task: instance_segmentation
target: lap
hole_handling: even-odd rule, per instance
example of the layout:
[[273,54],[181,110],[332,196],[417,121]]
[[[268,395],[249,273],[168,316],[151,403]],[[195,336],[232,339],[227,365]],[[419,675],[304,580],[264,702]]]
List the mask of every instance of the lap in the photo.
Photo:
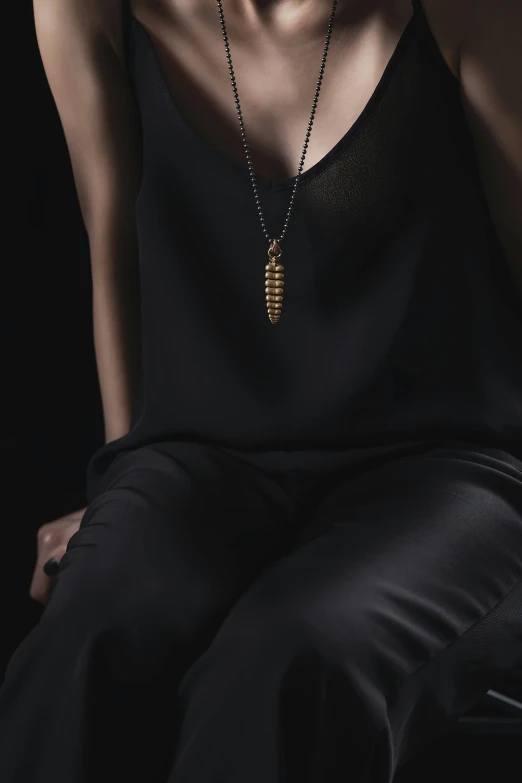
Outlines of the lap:
[[294,500],[268,470],[259,470],[233,454],[199,444],[183,443],[145,447],[120,458],[104,480],[104,489],[87,510],[80,531],[71,539],[48,612],[61,611],[64,604],[85,601],[108,622],[126,614],[163,628],[166,614],[173,628],[185,626],[187,638],[206,642],[233,608],[228,623],[258,626],[283,624],[288,630],[301,624],[317,631],[322,644],[346,653],[345,645],[362,646],[367,639],[405,673],[414,671],[477,622],[516,587],[522,577],[522,466],[515,460],[505,461],[500,451],[445,448],[385,460],[376,467],[359,471],[356,466],[336,473],[338,479],[307,515],[306,525],[297,518]]
[[[377,668],[388,684],[410,676],[483,621],[481,641],[473,650],[462,645],[462,655],[471,659],[478,652],[479,665],[507,667],[522,663],[522,612],[515,607],[502,617],[501,603],[515,602],[522,578],[522,465],[515,460],[503,462],[501,453],[439,448],[430,452],[388,461],[377,468],[341,479],[323,498],[283,559],[266,566],[264,572],[241,598],[222,629],[222,639],[239,637],[243,631],[255,646],[263,636],[284,635],[317,648],[339,660],[360,658],[361,668]],[[500,620],[488,623],[488,617],[499,607]]]
[[347,589],[375,594],[396,587],[396,602],[405,600],[407,590],[413,602],[431,598],[438,605],[446,605],[458,592],[460,596],[453,619],[456,632],[488,610],[492,603],[511,589],[522,578],[522,464],[506,463],[487,454],[466,450],[440,448],[421,455],[414,455],[386,463],[377,469],[339,482],[318,505],[310,522],[295,542],[294,553],[295,559],[314,557],[325,547],[325,560],[338,566],[336,571],[347,584]]
[[[181,720],[189,703],[199,728],[220,726],[230,701],[237,706],[239,727],[252,704],[266,727],[266,709],[279,703],[278,677],[312,726],[317,717],[316,696],[324,681],[313,678],[327,660],[328,697],[335,705],[328,728],[338,736],[364,719],[364,701],[370,743],[374,725],[392,733],[399,758],[415,747],[414,732],[426,739],[426,722],[435,727],[437,716],[461,711],[491,685],[491,674],[522,662],[522,472],[520,463],[503,461],[499,453],[444,449],[368,463],[350,459],[338,469],[325,471],[307,494],[304,480],[314,475],[313,457],[292,472],[291,495],[281,480],[295,457],[290,452],[278,466],[258,467],[232,453],[199,444],[150,445],[122,456],[112,465],[61,562],[57,583],[43,617],[12,659],[3,690],[3,714],[16,706],[18,716],[40,716],[50,702],[49,731],[67,735],[67,747],[75,747],[80,737],[75,720],[83,719],[84,693],[97,717],[89,738],[98,737],[98,756],[89,755],[93,765],[105,772],[104,752],[131,770],[139,753],[168,766],[174,720]],[[298,500],[301,474],[303,495],[319,499],[305,510]],[[300,726],[298,711],[293,711],[286,727]],[[72,720],[61,719],[58,704],[71,710]],[[166,722],[162,717],[173,701],[174,689],[177,701]],[[234,706],[223,728],[229,735]],[[218,711],[215,725],[207,722],[212,710]],[[375,721],[384,709],[387,721]],[[296,748],[303,742],[295,732]]]
[[[277,710],[277,727],[270,732],[271,740],[280,728],[295,779],[310,775],[313,753],[319,742],[331,769],[364,769],[368,778],[390,779],[388,775],[481,698],[497,679],[522,663],[522,464],[496,450],[438,448],[424,453],[389,459],[369,469],[353,463],[336,471],[337,480],[322,483],[330,485],[283,557],[267,566],[231,610],[206,652],[191,665],[177,691],[181,780],[194,763],[197,744],[190,748],[195,736],[202,747],[221,729],[220,716],[227,714],[223,742],[231,730],[252,741],[253,732],[244,731],[244,716],[253,703],[258,716],[257,738]],[[303,755],[303,736],[311,751]]]

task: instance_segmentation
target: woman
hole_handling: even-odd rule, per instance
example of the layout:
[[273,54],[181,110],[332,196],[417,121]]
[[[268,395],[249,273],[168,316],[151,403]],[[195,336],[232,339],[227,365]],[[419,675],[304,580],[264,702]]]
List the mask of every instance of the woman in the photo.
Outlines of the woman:
[[[107,439],[88,465],[88,509],[43,527],[31,595],[48,604],[40,622],[12,657],[1,694],[0,766],[5,783],[80,783],[146,780],[150,783],[250,783],[366,781],[390,783],[396,769],[522,661],[522,298],[520,45],[522,13],[512,1],[411,0],[163,0],[126,3],[35,0],[36,24],[42,56],[67,139],[92,258],[95,339]],[[61,561],[50,590],[52,561]]]

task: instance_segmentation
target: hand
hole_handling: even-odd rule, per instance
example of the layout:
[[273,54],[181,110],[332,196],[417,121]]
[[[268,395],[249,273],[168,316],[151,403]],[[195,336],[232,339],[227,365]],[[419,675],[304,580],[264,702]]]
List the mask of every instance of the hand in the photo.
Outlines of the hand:
[[[65,553],[69,540],[78,530],[86,507],[66,515],[56,520],[43,524],[39,529],[37,535],[37,558],[29,592],[31,597],[42,604],[46,604],[50,597],[54,579],[52,574],[53,567],[57,568],[58,564]],[[50,560],[54,561],[47,568],[51,573],[47,574],[43,569]]]

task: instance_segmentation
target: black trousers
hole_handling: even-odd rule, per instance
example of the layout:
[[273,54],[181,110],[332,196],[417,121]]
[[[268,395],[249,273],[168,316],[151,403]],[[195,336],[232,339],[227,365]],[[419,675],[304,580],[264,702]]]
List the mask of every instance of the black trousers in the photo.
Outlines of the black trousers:
[[120,456],[109,470],[63,558],[52,597],[39,622],[12,657],[0,695],[0,768],[3,783],[281,783],[389,783],[397,767],[481,698],[501,676],[522,663],[522,463],[502,450],[461,443],[331,452],[279,451],[252,453],[188,442],[154,444]]

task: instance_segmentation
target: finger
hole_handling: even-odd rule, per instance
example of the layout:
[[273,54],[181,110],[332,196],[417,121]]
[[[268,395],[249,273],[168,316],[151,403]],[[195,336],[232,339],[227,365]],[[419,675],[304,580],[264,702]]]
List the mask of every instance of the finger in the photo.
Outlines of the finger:
[[66,550],[66,545],[62,545],[50,553],[43,550],[39,552],[30,587],[29,593],[32,598],[40,603],[45,604],[48,602],[55,582],[59,564]]
[[43,604],[47,603],[49,597],[51,592],[51,586],[52,578],[44,573],[43,569],[39,568],[34,571],[29,591],[30,597],[38,602]]
[[58,572],[59,568],[59,562],[54,556],[47,561],[45,563],[43,567],[44,572],[47,576],[51,577],[55,576]]

